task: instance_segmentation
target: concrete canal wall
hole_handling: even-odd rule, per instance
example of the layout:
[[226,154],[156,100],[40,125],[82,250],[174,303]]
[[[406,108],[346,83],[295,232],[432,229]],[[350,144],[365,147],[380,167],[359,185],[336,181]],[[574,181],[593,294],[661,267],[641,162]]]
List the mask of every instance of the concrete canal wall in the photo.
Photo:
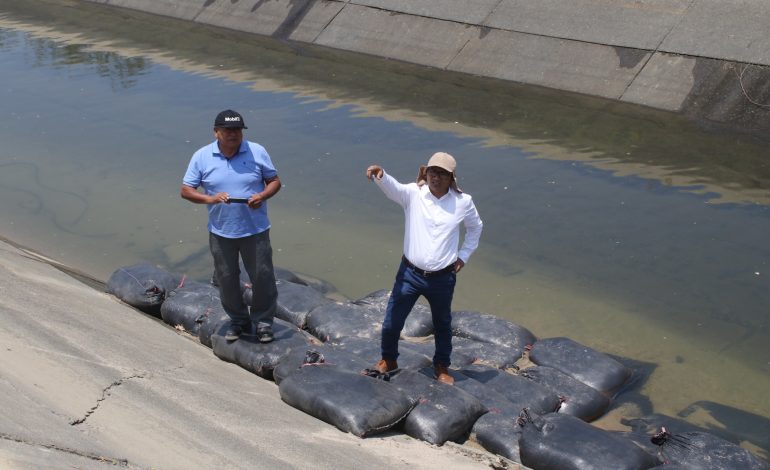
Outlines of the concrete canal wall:
[[348,0],[84,0],[157,14],[287,40],[314,44],[430,66],[436,68],[586,94],[661,109],[740,126],[742,122],[770,121],[770,3],[765,0],[568,0]]

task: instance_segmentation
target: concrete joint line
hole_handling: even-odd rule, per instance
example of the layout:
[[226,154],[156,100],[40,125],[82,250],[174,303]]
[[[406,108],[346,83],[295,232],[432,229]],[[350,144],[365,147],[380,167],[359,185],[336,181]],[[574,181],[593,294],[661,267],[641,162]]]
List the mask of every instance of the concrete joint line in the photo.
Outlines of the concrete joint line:
[[[691,0],[686,9],[685,12],[677,23],[671,26],[667,33],[663,36],[643,65],[639,69],[632,79],[627,84],[624,90],[617,98],[617,100],[622,101],[624,96],[640,75],[657,52],[667,52],[661,50],[661,47],[667,38],[671,35],[672,31],[680,25],[686,15],[686,12],[691,9],[696,0]],[[676,55],[682,55],[681,53]]]
[[336,14],[332,17],[327,22],[319,31],[319,33],[309,42],[314,45],[319,38],[334,21],[346,8],[350,4],[350,0],[348,0],[343,2],[339,2],[344,4]]
[[201,7],[200,9],[193,17],[190,21],[197,24],[197,20],[200,15],[205,11],[206,11],[212,2],[208,1],[206,1]]
[[468,26],[474,26],[478,27],[482,25],[473,23],[469,23],[460,21],[442,18],[424,15],[406,12],[381,7],[362,4],[357,3],[353,0],[348,2],[348,5],[352,5],[359,6],[392,14],[397,15],[402,15],[412,17],[444,22],[451,23]]
[[127,459],[121,459],[103,456],[59,446],[55,444],[49,444],[32,442],[0,432],[0,439],[26,445],[58,451],[74,455],[96,461],[117,465],[121,467],[131,467]]
[[677,28],[685,18],[686,14],[692,7],[696,0],[691,0],[686,9],[684,13],[676,24],[672,25],[668,32],[661,38],[661,40],[653,52],[658,52],[665,41],[671,34],[673,30]]
[[145,378],[145,376],[141,374],[137,374],[117,380],[104,389],[101,396],[97,401],[94,407],[87,411],[83,418],[76,420],[71,421],[69,425],[75,426],[79,425],[83,423],[98,409],[100,405],[110,394],[110,390],[114,387],[120,386],[125,382],[132,379],[137,378]]
[[454,55],[448,62],[444,68],[444,70],[451,70],[452,64],[456,58],[460,55],[470,42],[472,40],[468,39],[457,51]]
[[501,4],[502,4],[504,0],[499,0],[497,4],[492,8],[486,17],[482,20],[478,26],[480,27],[484,27],[484,25],[490,18]]

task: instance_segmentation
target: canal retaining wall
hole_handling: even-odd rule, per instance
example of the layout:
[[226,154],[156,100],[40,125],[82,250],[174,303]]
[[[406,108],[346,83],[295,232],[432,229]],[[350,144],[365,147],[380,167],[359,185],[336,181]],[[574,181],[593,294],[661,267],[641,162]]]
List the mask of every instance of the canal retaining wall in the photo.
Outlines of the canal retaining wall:
[[742,0],[734,3],[717,0],[472,0],[142,0],[86,0],[291,41],[308,43],[419,64],[446,70],[569,91],[676,112],[712,121],[732,124],[770,122],[770,4],[765,0]]

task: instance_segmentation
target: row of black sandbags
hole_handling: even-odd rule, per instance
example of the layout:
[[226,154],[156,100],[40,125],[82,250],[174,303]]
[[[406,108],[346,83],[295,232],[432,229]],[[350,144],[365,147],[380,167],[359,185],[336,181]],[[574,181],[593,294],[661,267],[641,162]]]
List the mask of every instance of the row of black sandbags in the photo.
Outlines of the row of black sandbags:
[[[663,439],[661,446],[641,450],[639,433],[621,437],[585,423],[604,414],[612,397],[628,380],[632,372],[612,358],[566,338],[536,339],[527,329],[490,315],[474,312],[454,312],[454,388],[432,381],[432,342],[402,340],[399,372],[379,381],[359,373],[379,357],[379,331],[389,291],[378,291],[354,302],[335,302],[288,271],[277,271],[279,299],[274,342],[264,346],[248,334],[235,342],[224,341],[222,334],[229,320],[219,302],[217,289],[209,284],[187,281],[146,263],[118,269],[108,281],[108,291],[141,310],[160,316],[168,323],[196,336],[221,359],[236,363],[260,376],[277,382],[283,401],[343,430],[363,437],[397,426],[407,434],[439,446],[448,440],[461,441],[470,434],[486,449],[534,468],[648,468],[663,462],[696,461],[715,446],[732,455],[730,466],[745,458],[751,461],[752,455],[727,441],[714,445],[709,434],[686,437],[690,441],[708,446],[691,445],[682,453],[681,438]],[[419,304],[411,314],[404,336],[425,337],[431,334],[430,310]],[[536,365],[513,374],[500,369],[514,367],[525,351]],[[766,468],[733,466],[694,467],[699,468]],[[249,302],[251,291],[244,281],[244,297]],[[732,454],[723,450],[731,445]],[[709,457],[711,464],[719,460]]]

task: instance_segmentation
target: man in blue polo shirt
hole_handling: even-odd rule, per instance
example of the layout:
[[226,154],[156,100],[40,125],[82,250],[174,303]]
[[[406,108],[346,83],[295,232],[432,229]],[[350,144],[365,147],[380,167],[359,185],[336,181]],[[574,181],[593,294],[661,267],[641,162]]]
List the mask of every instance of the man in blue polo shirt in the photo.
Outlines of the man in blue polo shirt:
[[[261,342],[273,341],[272,325],[277,303],[277,295],[269,234],[270,224],[267,212],[267,201],[281,189],[281,183],[276,170],[266,150],[260,145],[243,139],[243,129],[247,128],[241,115],[233,110],[224,110],[216,116],[214,124],[215,141],[201,148],[192,156],[181,187],[181,197],[195,203],[208,205],[209,246],[214,259],[215,277],[219,287],[222,306],[232,320],[224,338],[229,341],[237,340],[243,332],[252,332],[252,324],[256,325],[257,339]],[[253,297],[250,313],[243,300],[240,282],[239,256],[252,283]]]

